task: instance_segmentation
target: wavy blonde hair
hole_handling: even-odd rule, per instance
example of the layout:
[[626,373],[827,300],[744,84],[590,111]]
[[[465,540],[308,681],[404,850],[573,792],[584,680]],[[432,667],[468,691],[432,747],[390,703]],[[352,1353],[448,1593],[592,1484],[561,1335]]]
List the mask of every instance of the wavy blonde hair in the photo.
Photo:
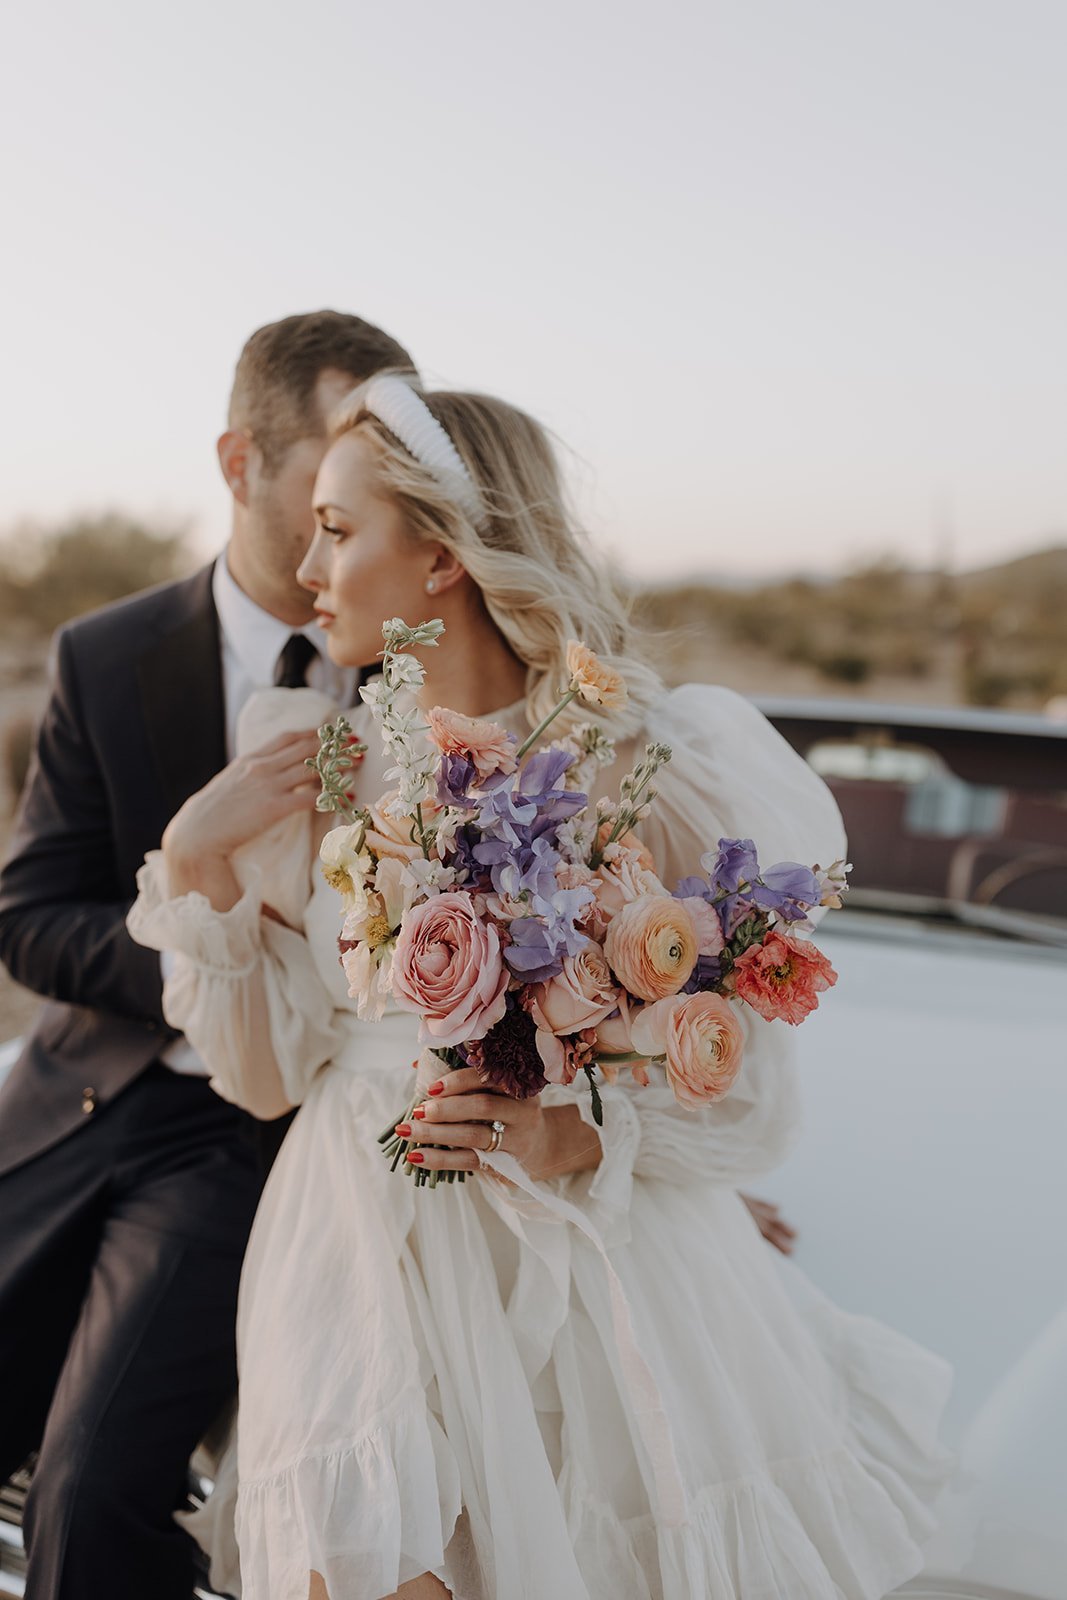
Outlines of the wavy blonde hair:
[[[527,713],[535,726],[550,712],[567,680],[566,652],[569,641],[579,639],[626,678],[629,695],[627,707],[610,714],[611,732],[621,737],[638,731],[663,687],[660,678],[642,658],[627,611],[611,577],[570,514],[556,453],[548,432],[526,413],[494,397],[464,391],[417,392],[451,439],[477,489],[485,514],[477,527],[440,484],[363,404],[364,385],[343,400],[331,419],[332,440],[353,429],[365,430],[375,439],[380,489],[400,504],[411,537],[439,543],[453,553],[480,590],[487,611],[516,656],[527,666]],[[569,721],[588,720],[590,708],[582,706]]]

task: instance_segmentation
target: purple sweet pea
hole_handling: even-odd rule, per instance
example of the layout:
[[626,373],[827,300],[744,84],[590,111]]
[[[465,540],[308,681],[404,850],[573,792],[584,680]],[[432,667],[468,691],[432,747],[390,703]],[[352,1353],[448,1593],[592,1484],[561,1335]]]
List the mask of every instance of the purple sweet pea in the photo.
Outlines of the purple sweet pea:
[[698,956],[696,965],[681,992],[688,994],[717,989],[723,975],[723,961],[717,956]]
[[752,884],[758,874],[758,863],[755,843],[750,839],[738,839],[720,838],[717,853],[707,852],[699,863],[707,870],[713,891],[733,895]]
[[784,922],[802,921],[809,910],[819,902],[821,891],[814,873],[808,868],[794,862],[781,862],[766,870],[752,889],[752,899],[764,910],[773,912]]
[[534,915],[515,918],[509,925],[510,942],[504,951],[505,961],[516,976],[528,983],[544,981],[559,974],[564,956],[574,956],[586,945],[587,937],[577,926],[577,918],[593,896],[588,888],[568,891],[558,890],[550,897],[535,896],[531,903]]

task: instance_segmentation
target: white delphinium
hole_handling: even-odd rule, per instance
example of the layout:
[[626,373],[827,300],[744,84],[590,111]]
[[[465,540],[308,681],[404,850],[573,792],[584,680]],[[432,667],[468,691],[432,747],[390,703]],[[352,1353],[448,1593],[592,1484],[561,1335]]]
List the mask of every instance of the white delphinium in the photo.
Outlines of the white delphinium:
[[381,677],[359,691],[363,700],[370,707],[385,745],[396,764],[384,774],[388,782],[396,781],[397,792],[387,808],[392,815],[413,816],[425,853],[426,837],[421,815],[421,805],[435,794],[439,754],[426,737],[429,730],[418,707],[410,702],[422,687],[426,673],[417,658],[405,652],[414,645],[435,646],[445,627],[438,619],[412,628],[396,617],[382,625],[385,642]]

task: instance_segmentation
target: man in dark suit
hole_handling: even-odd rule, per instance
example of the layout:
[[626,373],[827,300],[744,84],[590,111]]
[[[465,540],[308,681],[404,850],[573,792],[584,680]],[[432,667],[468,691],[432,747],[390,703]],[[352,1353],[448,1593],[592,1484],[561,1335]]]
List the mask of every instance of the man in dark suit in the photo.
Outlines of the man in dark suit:
[[0,1093],[0,1482],[39,1448],[25,1519],[31,1600],[190,1600],[192,1543],[173,1520],[191,1451],[236,1387],[234,1325],[239,1271],[263,1173],[250,1118],[215,1095],[192,1048],[164,1022],[159,959],[131,940],[124,926],[138,868],[178,808],[232,757],[236,713],[258,686],[308,682],[351,704],[357,680],[330,664],[295,572],[312,533],[311,488],[325,445],[325,413],[353,384],[386,367],[412,367],[407,353],[388,335],[354,317],[324,311],[286,319],[254,333],[241,355],[219,458],[234,499],[233,530],[226,554],[197,576],[138,595],[67,625],[56,637],[53,687],[9,858],[0,877],[0,957],[16,980],[46,997],[37,1026]]

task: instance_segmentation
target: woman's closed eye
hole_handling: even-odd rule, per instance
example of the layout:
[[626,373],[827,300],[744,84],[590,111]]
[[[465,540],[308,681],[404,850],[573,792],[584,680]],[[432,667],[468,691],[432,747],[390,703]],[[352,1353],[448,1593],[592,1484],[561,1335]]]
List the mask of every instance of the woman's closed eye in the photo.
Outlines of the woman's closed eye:
[[347,536],[347,531],[336,526],[322,521],[320,524],[321,531],[337,543]]

